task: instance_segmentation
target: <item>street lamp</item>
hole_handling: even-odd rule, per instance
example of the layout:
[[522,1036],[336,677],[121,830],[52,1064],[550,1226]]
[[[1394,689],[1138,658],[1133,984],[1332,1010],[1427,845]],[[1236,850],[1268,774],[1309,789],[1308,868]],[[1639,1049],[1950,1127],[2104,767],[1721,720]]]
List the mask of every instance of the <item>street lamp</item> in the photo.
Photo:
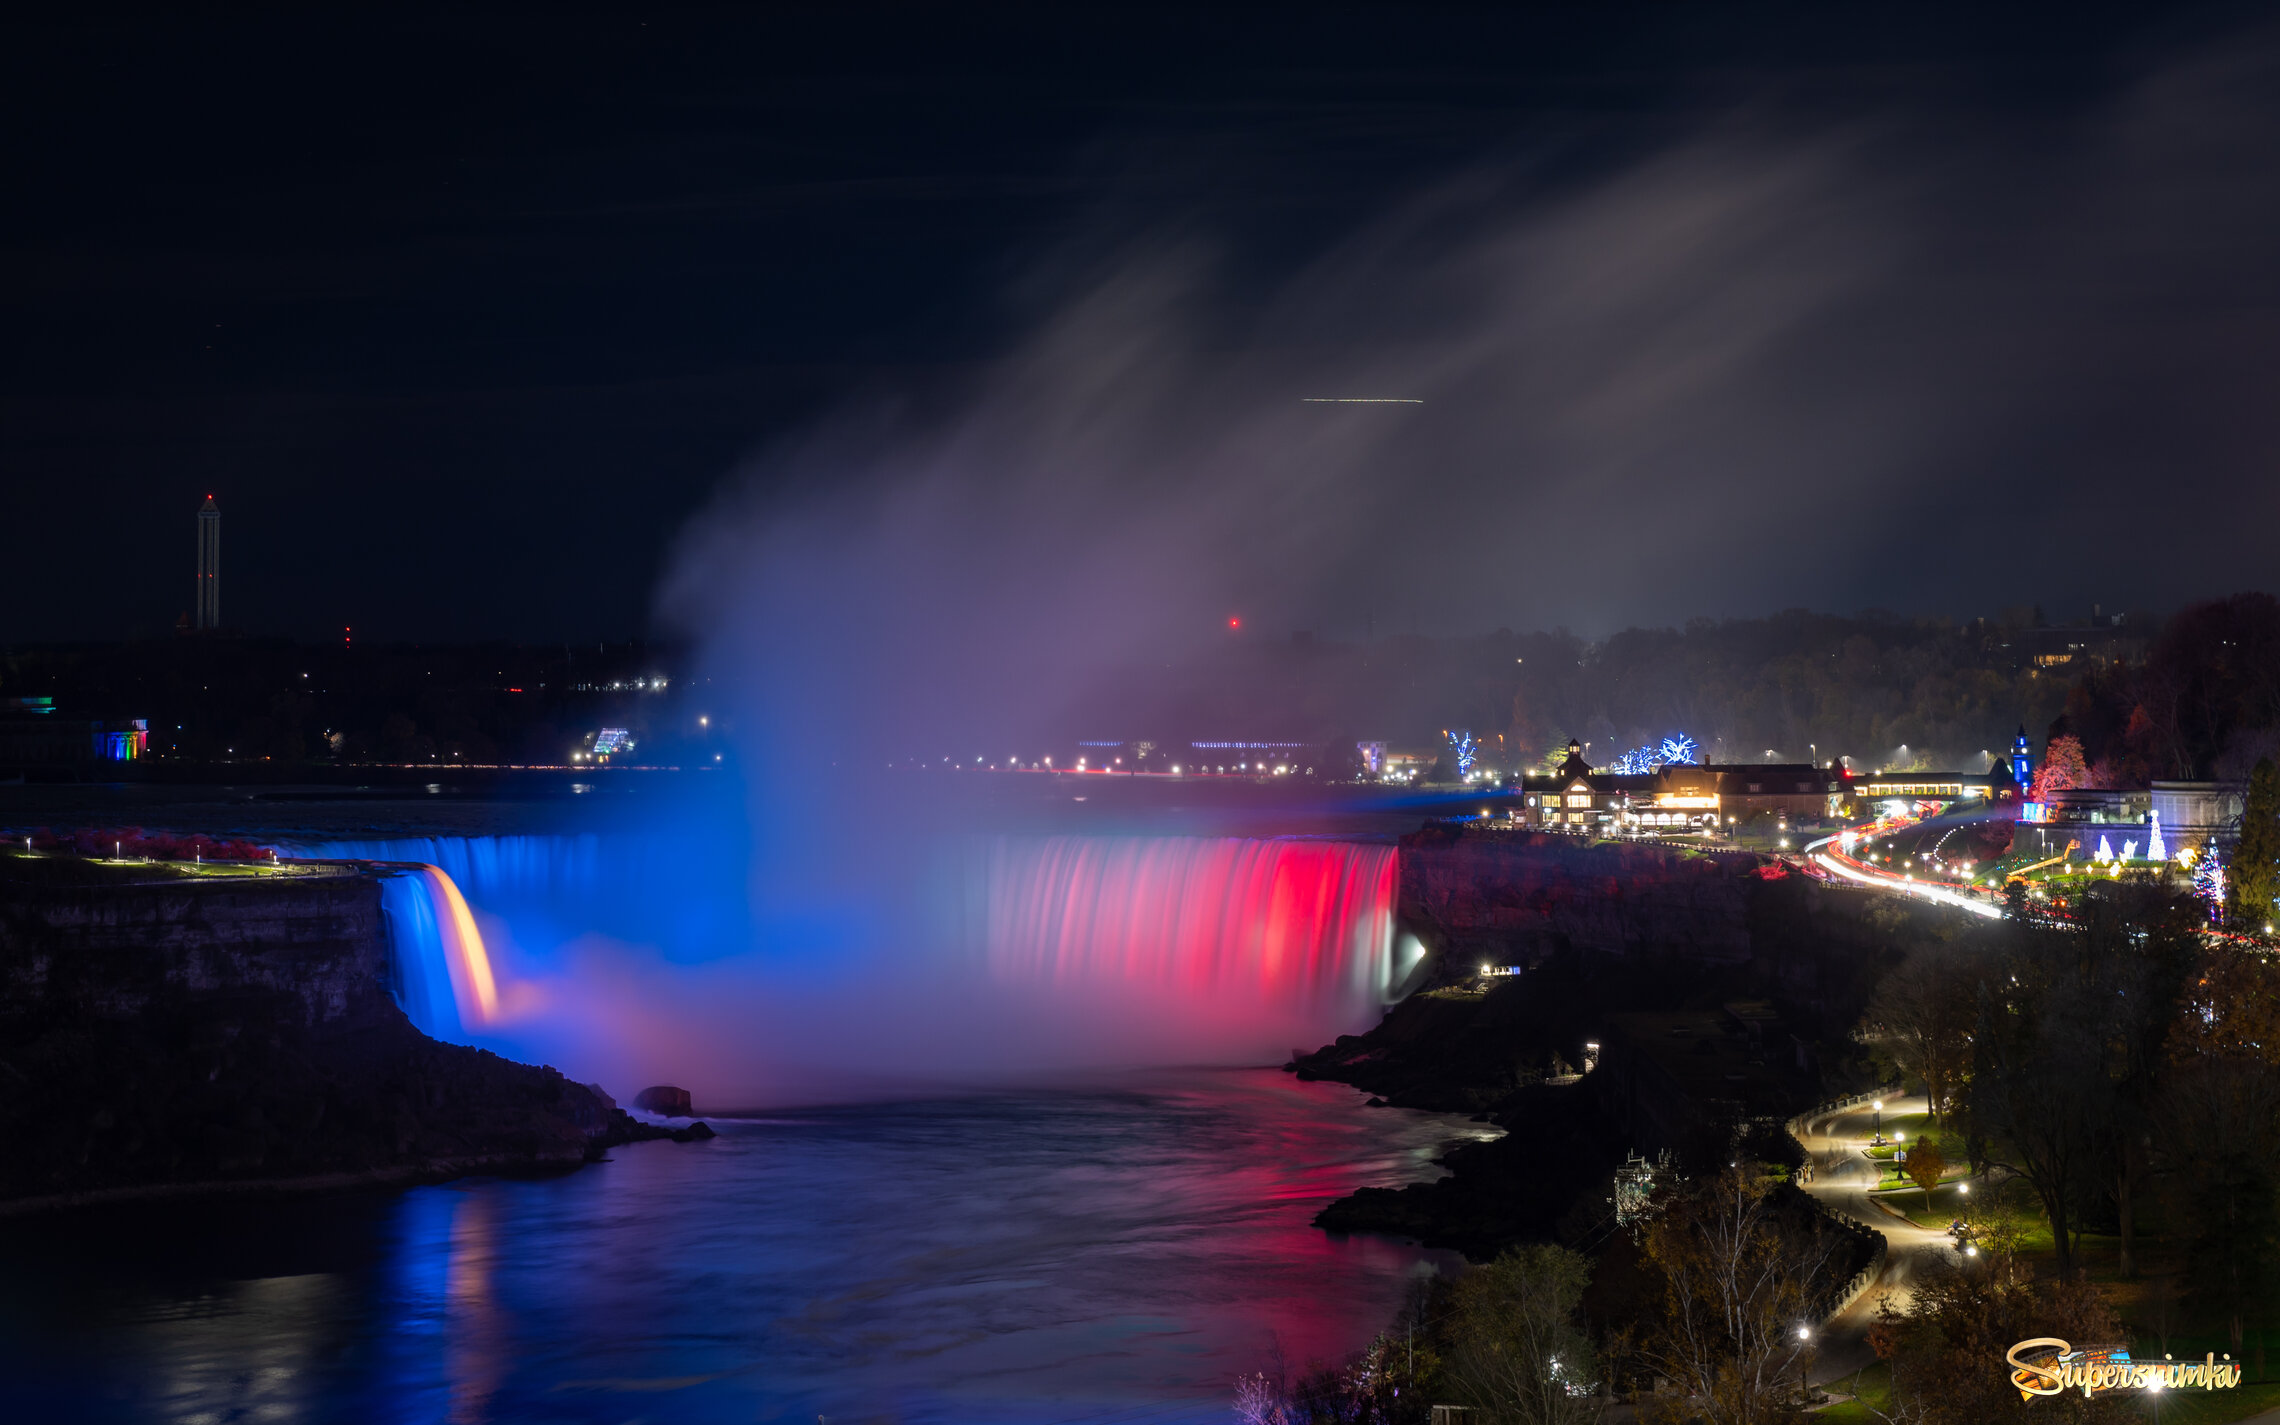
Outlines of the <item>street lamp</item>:
[[1808,1373],[1812,1332],[1808,1325],[1800,1323],[1795,1330],[1799,1345],[1796,1355],[1798,1370],[1797,1388],[1800,1404],[1805,1403],[1808,1395]]
[[1871,1144],[1880,1146],[1882,1142],[1881,1131],[1881,1114],[1883,1107],[1881,1099],[1873,1100],[1874,1120],[1874,1135]]

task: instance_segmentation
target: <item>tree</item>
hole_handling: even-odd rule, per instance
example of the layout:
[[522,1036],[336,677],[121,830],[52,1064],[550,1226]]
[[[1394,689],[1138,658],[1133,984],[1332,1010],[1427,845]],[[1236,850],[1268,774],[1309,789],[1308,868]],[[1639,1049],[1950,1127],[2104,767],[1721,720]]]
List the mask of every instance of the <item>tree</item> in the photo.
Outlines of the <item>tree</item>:
[[2228,1324],[2233,1352],[2241,1352],[2246,1320],[2270,1298],[2276,1260],[2280,1260],[2280,1083],[2267,1064],[2242,1056],[2204,1056],[2174,1066],[2153,1117],[2175,1172],[2171,1176],[2187,1249],[2187,1277],[2197,1298]]
[[1930,1210],[1932,1193],[1940,1181],[1947,1165],[1939,1144],[1928,1134],[1920,1136],[1915,1147],[1908,1152],[1907,1175],[1926,1193],[1926,1212]]
[[1971,1062],[1971,1036],[1976,1013],[1977,955],[1950,942],[1936,942],[1919,947],[1903,965],[1880,983],[1866,1015],[1869,1030],[1903,1075],[1923,1081],[1933,1119],[1939,1121],[1968,1076]]
[[1441,1336],[1445,1353],[1442,1380],[1456,1395],[1491,1419],[1519,1425],[1576,1425],[1599,1418],[1598,1374],[1592,1345],[1579,1324],[1578,1309],[1590,1276],[1590,1262],[1576,1252],[1554,1245],[1528,1245],[1509,1250],[1493,1262],[1466,1272],[1451,1288]]
[[[2037,1336],[2056,1336],[2081,1345],[2123,1340],[2122,1328],[2095,1285],[2084,1281],[2013,1284],[1977,1271],[1966,1273],[1951,1268],[1932,1271],[1917,1282],[1908,1311],[1898,1311],[1887,1297],[1870,1332],[1871,1346],[1891,1364],[1893,1405],[1883,1418],[1909,1425],[1975,1425],[2020,1417],[2020,1399],[1999,1362],[2015,1342]],[[2127,1403],[2111,1397],[2087,1400],[2075,1395],[2051,1398],[2050,1404],[2071,1420],[2127,1419]]]
[[2280,911],[2280,770],[2270,757],[2259,759],[2251,773],[2239,840],[2232,853],[2228,889],[2228,919],[2253,931],[2271,923]]
[[1752,1169],[1735,1166],[1675,1197],[1646,1232],[1645,1255],[1662,1276],[1665,1289],[1660,1319],[1648,1325],[1638,1355],[1690,1396],[1687,1408],[1716,1425],[1754,1425],[1786,1417],[1785,1399],[1811,1346],[1810,1330],[1827,1276],[1847,1238],[1816,1220],[1790,1218],[1780,1212],[1772,1190]]
[[2032,799],[2039,802],[2047,801],[2053,792],[2091,785],[2081,740],[2070,734],[2063,734],[2049,739],[2043,763],[2033,774]]
[[2111,1190],[2120,1219],[2124,1272],[2130,1271],[2134,1221],[2130,1187],[2142,1170],[2144,1118],[2163,1050],[2200,949],[2200,917],[2191,900],[2147,878],[2097,885],[2083,895],[2070,922],[2041,918],[2019,897],[2012,898],[2008,943],[1982,987],[1968,1103],[1972,1125],[2033,1185],[2051,1223],[2062,1276],[2072,1276],[2084,1210],[2095,1202],[2101,1185]]

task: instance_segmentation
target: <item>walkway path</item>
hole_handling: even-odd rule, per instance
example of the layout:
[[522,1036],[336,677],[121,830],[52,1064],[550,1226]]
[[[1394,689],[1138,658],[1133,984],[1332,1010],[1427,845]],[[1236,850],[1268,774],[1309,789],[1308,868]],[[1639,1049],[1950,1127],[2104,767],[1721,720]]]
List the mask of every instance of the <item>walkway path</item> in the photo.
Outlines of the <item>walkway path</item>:
[[[1902,1310],[1912,1301],[1913,1285],[1934,1262],[1953,1262],[1953,1245],[1945,1230],[1921,1228],[1874,1203],[1869,1192],[1878,1180],[1878,1170],[1860,1154],[1872,1137],[1874,1110],[1866,1105],[1816,1116],[1803,1124],[1802,1140],[1815,1172],[1805,1189],[1833,1211],[1879,1231],[1887,1240],[1887,1257],[1880,1279],[1826,1326],[1814,1382],[1825,1385],[1874,1361],[1865,1337],[1882,1302],[1889,1299]],[[1927,1111],[1923,1096],[1887,1098],[1885,1112],[1894,1116]]]

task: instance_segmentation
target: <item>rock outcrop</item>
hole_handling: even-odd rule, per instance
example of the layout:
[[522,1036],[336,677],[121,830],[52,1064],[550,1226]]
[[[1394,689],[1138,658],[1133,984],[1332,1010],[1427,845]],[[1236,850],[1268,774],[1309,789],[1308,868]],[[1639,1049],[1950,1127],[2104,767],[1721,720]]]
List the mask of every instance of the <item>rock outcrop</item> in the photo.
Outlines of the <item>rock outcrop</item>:
[[386,990],[388,949],[374,876],[211,875],[164,866],[109,866],[68,858],[0,856],[0,1208],[199,1189],[441,1179],[471,1171],[523,1172],[574,1167],[616,1144],[663,1134],[619,1111],[606,1095],[550,1069],[428,1039],[408,1021]]
[[669,1117],[688,1117],[693,1115],[693,1102],[689,1090],[672,1086],[652,1086],[641,1091],[634,1097],[633,1106],[642,1111]]

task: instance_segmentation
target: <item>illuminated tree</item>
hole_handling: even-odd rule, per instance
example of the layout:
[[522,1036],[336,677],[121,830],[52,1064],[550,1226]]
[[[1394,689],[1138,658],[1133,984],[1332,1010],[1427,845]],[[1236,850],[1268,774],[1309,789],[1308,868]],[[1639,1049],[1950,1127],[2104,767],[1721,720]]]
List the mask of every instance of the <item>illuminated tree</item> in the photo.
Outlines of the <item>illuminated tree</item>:
[[2225,858],[2218,847],[2211,845],[2204,849],[2195,867],[2192,882],[2193,894],[2206,904],[2208,915],[2212,921],[2221,919],[2229,903]]
[[2032,800],[2045,803],[2055,791],[2089,786],[2091,782],[2081,740],[2071,735],[2061,735],[2050,740],[2042,766],[2035,772]]
[[1930,1210],[1932,1192],[1939,1183],[1947,1165],[1942,1151],[1936,1141],[1927,1134],[1919,1137],[1914,1147],[1908,1151],[1907,1174],[1926,1194],[1926,1212]]
[[1665,765],[1692,765],[1697,762],[1698,752],[1697,744],[1687,734],[1677,733],[1665,737],[1659,743],[1647,744],[1620,754],[1609,767],[1609,771],[1619,774],[1636,775],[1650,773]]
[[1460,728],[1445,733],[1451,748],[1457,776],[1460,780],[1468,776],[1473,769],[1477,756],[1478,744],[1470,730]]

